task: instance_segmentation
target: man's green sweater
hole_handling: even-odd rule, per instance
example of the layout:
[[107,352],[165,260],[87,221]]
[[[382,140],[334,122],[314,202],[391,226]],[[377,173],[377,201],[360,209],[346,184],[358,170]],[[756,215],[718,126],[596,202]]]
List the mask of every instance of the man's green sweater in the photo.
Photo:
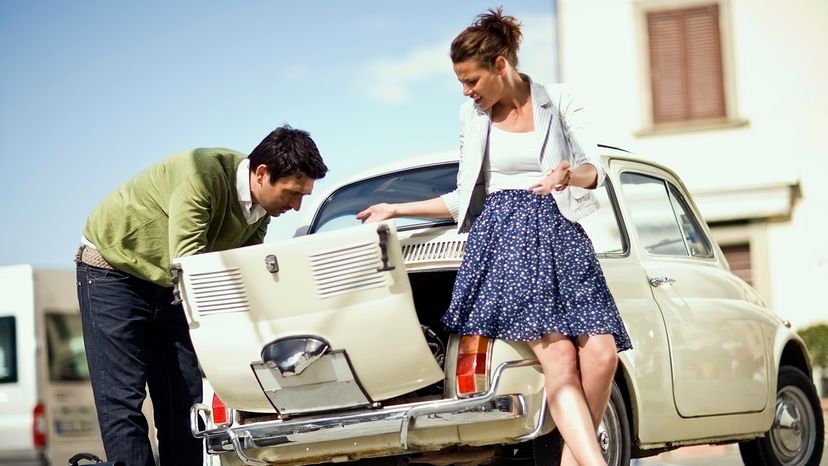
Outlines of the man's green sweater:
[[170,275],[171,259],[198,253],[224,250],[263,242],[270,216],[264,217],[252,225],[248,225],[242,212],[236,189],[236,169],[246,155],[226,149],[196,149],[174,155],[144,170],[119,188],[96,207],[89,217],[83,232],[84,237],[94,244],[106,261],[116,269],[162,286],[171,286]]

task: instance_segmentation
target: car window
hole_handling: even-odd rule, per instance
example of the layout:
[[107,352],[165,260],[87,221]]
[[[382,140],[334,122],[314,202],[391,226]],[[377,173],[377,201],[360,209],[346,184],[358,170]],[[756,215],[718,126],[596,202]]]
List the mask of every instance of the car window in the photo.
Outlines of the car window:
[[45,318],[47,342],[47,355],[49,367],[49,376],[51,381],[81,381],[88,380],[89,376],[82,336],[81,318],[79,314],[46,313]]
[[[456,188],[458,164],[455,162],[396,172],[351,184],[336,191],[323,202],[310,228],[310,233],[332,230],[356,225],[360,223],[355,217],[357,213],[374,204],[381,203],[400,203],[430,199],[452,191]],[[422,226],[429,224],[452,224],[452,220],[436,220],[428,218],[408,217],[400,217],[395,219],[398,228],[414,225]]]
[[5,316],[0,318],[0,383],[10,383],[17,382],[16,327],[15,316]]
[[611,189],[611,182],[607,179],[603,186],[591,191],[601,207],[597,211],[579,220],[579,222],[584,228],[593,244],[596,253],[600,256],[626,254],[626,248],[624,239],[614,205],[609,196]]
[[629,208],[632,222],[644,249],[650,254],[657,255],[711,257],[709,244],[687,206],[686,202],[677,189],[673,185],[662,179],[638,173],[625,172],[621,174],[620,178],[625,200]]
[[710,244],[699,225],[698,221],[694,216],[689,208],[686,200],[677,189],[676,187],[668,182],[670,197],[673,207],[679,219],[679,225],[691,256],[708,258],[713,256]]

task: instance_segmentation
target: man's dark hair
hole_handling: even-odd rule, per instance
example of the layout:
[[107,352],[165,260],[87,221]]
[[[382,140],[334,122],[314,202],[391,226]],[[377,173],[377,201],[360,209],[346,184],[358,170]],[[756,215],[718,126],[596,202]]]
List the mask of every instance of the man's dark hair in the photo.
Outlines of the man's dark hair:
[[267,166],[272,184],[279,178],[294,175],[303,174],[313,179],[322,179],[328,170],[322,159],[315,142],[311,138],[308,132],[293,128],[287,124],[277,128],[264,138],[248,156],[250,171],[254,172],[258,166],[263,164]]

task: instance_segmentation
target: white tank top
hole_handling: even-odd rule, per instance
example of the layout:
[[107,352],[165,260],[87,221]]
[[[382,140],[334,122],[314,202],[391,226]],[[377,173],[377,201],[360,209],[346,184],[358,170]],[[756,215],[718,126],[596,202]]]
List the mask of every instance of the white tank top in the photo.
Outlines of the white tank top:
[[486,179],[486,187],[487,193],[508,189],[520,189],[525,190],[543,179],[541,170],[536,136],[534,131],[517,133],[505,131],[492,126],[489,137],[488,157],[486,163],[489,176]]

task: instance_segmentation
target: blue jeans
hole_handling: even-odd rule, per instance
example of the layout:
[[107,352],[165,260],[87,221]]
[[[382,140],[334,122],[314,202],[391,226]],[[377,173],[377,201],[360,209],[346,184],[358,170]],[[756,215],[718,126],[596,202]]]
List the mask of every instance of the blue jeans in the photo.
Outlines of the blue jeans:
[[108,461],[121,460],[128,466],[155,466],[149,440],[148,423],[142,412],[147,386],[153,403],[154,424],[157,430],[160,462],[162,466],[201,466],[203,456],[201,441],[192,436],[189,423],[189,408],[202,400],[201,376],[182,305],[172,305],[172,290],[118,271],[99,268],[77,263],[78,296],[82,318],[84,343],[99,422]]

